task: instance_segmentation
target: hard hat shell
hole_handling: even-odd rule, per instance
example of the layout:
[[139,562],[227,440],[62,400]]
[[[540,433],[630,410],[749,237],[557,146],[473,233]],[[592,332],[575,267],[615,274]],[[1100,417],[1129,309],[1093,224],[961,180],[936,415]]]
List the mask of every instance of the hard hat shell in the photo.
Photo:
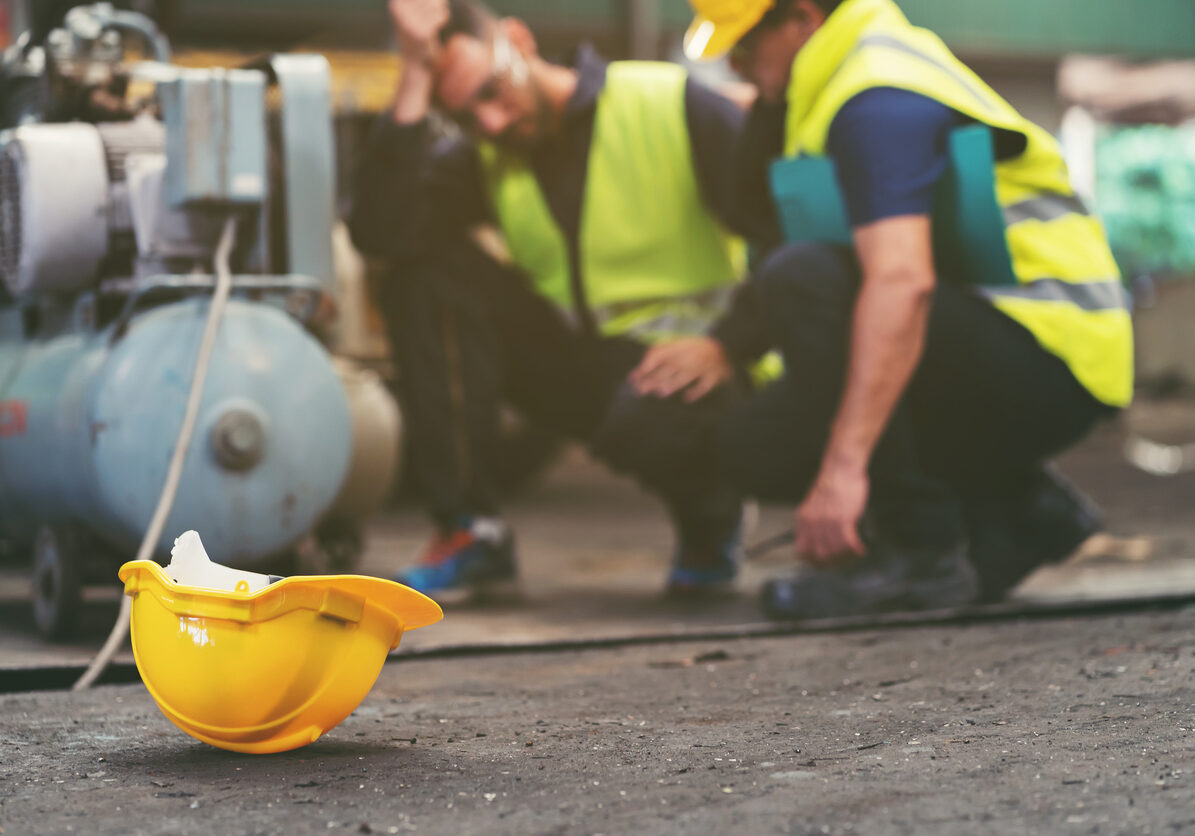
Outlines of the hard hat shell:
[[695,61],[716,59],[722,56],[756,25],[775,4],[775,0],[689,0],[696,16],[684,36],[684,50],[686,57]]
[[132,600],[131,636],[135,659],[144,683],[165,716],[191,736],[220,748],[247,753],[277,753],[309,744],[347,717],[362,701],[375,682],[389,651],[397,647],[404,632],[440,621],[443,612],[434,601],[409,588],[390,581],[362,576],[298,576],[284,579],[256,592],[228,592],[176,584],[155,561],[132,561],[120,567],[119,576]]

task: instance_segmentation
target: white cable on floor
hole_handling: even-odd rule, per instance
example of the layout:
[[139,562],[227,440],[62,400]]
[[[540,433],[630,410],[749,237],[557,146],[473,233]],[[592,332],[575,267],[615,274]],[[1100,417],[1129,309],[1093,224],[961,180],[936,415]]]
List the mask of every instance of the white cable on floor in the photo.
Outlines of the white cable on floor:
[[[226,220],[214,257],[216,282],[194,371],[185,413],[156,509],[136,555],[136,560],[148,560],[152,558],[177,494],[187,452],[197,419],[210,360],[221,319],[230,293],[232,278],[229,262],[235,238],[236,219],[232,216]],[[104,645],[72,689],[78,691],[88,689],[104,671],[128,634],[131,611],[131,597],[122,594],[121,608],[115,624]]]

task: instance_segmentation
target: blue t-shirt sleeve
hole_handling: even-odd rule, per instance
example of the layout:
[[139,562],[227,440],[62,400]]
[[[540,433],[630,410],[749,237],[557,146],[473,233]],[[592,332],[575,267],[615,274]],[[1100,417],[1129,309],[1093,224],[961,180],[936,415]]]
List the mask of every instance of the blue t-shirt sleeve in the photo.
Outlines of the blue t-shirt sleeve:
[[934,187],[948,166],[948,138],[951,131],[967,122],[967,117],[928,97],[897,88],[873,88],[858,94],[842,107],[832,122],[827,141],[827,153],[835,162],[840,185],[852,226],[859,226],[892,216],[931,213]]

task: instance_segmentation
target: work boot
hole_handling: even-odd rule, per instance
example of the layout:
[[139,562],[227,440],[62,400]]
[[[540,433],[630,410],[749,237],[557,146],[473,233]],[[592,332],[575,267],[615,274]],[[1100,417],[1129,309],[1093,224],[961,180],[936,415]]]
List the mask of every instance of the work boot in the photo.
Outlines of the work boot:
[[669,597],[685,598],[724,594],[731,591],[737,574],[741,545],[740,530],[736,528],[735,533],[719,546],[706,550],[679,548],[667,580],[666,593]]
[[997,602],[1040,566],[1061,561],[1073,554],[1087,539],[1103,528],[1102,514],[1096,504],[1051,468],[1041,468],[1024,489],[1011,498],[967,503],[966,511],[971,547],[970,553],[980,580],[981,596],[984,602]]
[[761,603],[767,617],[779,620],[799,620],[867,615],[899,611],[920,611],[964,606],[977,600],[979,587],[975,571],[967,559],[966,546],[961,543],[945,549],[927,550],[905,549],[883,544],[870,545],[867,554],[843,567],[804,570],[793,578],[771,580],[761,591]]
[[682,513],[673,512],[678,538],[678,542],[666,585],[667,597],[683,598],[715,596],[730,593],[741,562],[743,541],[752,531],[758,520],[758,506],[754,501],[741,499],[738,494],[730,491],[718,491],[710,494],[701,505],[687,505]]
[[513,537],[502,520],[478,517],[474,518],[465,517],[451,530],[436,537],[417,564],[396,574],[393,579],[443,603],[459,602],[483,595],[492,595],[513,589],[516,578]]

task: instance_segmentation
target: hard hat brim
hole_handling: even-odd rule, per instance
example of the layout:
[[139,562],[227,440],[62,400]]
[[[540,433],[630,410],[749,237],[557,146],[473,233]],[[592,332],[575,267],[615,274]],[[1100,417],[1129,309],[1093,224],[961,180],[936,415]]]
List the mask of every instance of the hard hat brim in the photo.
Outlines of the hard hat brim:
[[[273,599],[286,597],[286,592],[292,589],[307,590],[321,593],[330,590],[367,600],[393,614],[405,632],[436,623],[444,618],[442,609],[433,599],[411,588],[385,579],[354,575],[290,576],[254,592],[234,592],[179,585],[154,561],[132,561],[121,566],[117,575],[127,586],[131,578],[145,575],[156,583],[155,589],[172,595],[176,592],[186,592],[193,600],[192,605],[209,617],[217,617],[224,612],[229,602],[255,605],[246,610],[249,622],[258,616],[274,617],[282,611],[277,607],[265,606]],[[304,596],[294,596],[299,600]]]

